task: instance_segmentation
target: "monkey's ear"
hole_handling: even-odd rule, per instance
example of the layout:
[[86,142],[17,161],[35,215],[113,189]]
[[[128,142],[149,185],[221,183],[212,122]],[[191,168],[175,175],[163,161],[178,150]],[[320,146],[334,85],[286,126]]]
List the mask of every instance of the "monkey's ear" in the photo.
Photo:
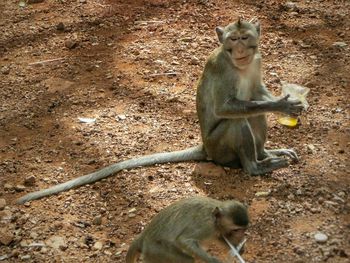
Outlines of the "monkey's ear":
[[241,17],[238,17],[237,25],[239,29],[240,28],[242,23],[240,22],[242,21]]
[[213,211],[213,213],[212,213],[214,217],[216,220],[221,218],[222,216],[222,212],[220,208],[218,207],[216,207]]
[[259,20],[258,22],[257,20],[254,24],[255,27],[259,36],[260,36],[261,32],[261,28]]
[[222,42],[223,44],[224,34],[224,28],[220,27],[216,27],[216,31],[218,38],[221,44]]

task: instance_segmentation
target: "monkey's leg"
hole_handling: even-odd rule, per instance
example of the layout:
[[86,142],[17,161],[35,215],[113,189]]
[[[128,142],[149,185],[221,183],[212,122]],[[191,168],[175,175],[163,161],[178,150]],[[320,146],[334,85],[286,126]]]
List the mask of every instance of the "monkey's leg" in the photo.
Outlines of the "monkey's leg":
[[200,245],[198,241],[190,238],[181,237],[181,236],[177,238],[177,244],[181,249],[195,258],[201,260],[200,262],[213,263],[221,263],[221,261],[207,253]]
[[245,171],[252,175],[259,175],[271,172],[271,171],[288,166],[288,162],[284,158],[276,157],[269,157],[262,160],[257,160],[257,151],[255,141],[254,134],[248,121],[243,118],[241,122],[238,126],[232,128],[233,132],[235,132],[236,141],[237,145],[236,150],[242,163],[243,167]]
[[262,160],[271,156],[265,149],[265,144],[267,136],[267,122],[266,115],[259,115],[261,116],[256,116],[248,118],[249,123],[254,136],[257,155],[257,160]]
[[[239,118],[241,119],[227,119],[218,124],[215,130],[211,133],[210,137],[205,143],[206,150],[209,156],[216,162],[222,165],[229,163],[236,163],[238,159],[246,172],[252,175],[258,175],[268,173],[274,170],[287,166],[288,162],[284,158],[276,157],[271,157],[263,158],[263,160],[258,160],[255,138],[250,124],[247,119]],[[261,139],[259,148],[263,146],[262,140]]]
[[194,263],[194,259],[191,257],[185,254],[180,250],[169,242],[164,242],[160,241],[156,243],[152,242],[147,244],[143,249],[143,262],[146,263]]
[[251,126],[252,131],[254,135],[257,154],[257,158],[258,160],[262,160],[269,157],[280,156],[286,156],[290,158],[295,162],[299,160],[298,156],[297,155],[294,150],[290,149],[284,149],[266,150],[264,145],[265,145],[266,140],[267,136],[267,122],[265,114],[260,116],[257,116],[249,118],[248,120]]
[[209,159],[213,160],[216,164],[221,165],[225,167],[238,168],[242,168],[242,165],[238,156],[236,152],[234,152],[232,147],[232,143],[230,143],[232,136],[229,131],[230,123],[229,125],[230,120],[226,119],[227,120],[222,120],[210,134],[208,137],[203,139],[204,143],[205,150],[207,154]]

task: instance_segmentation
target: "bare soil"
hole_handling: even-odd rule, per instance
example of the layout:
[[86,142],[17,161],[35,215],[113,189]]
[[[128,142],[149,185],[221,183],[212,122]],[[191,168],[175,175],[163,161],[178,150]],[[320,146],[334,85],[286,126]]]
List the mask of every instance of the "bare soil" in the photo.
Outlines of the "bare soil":
[[[350,262],[349,147],[350,36],[350,1],[303,1],[287,2],[275,0],[261,1],[218,1],[102,0],[45,0],[40,3],[28,3],[22,8],[16,0],[2,0],[0,24],[0,182],[0,262],[123,262],[128,245],[157,212],[175,200],[192,195],[204,195],[220,199],[235,198],[249,205],[252,222],[244,256],[247,262]],[[22,205],[16,205],[15,200],[26,193],[45,188],[125,159],[150,153],[183,149],[200,143],[199,127],[195,109],[196,84],[208,56],[218,45],[214,28],[234,21],[239,16],[248,19],[256,16],[262,23],[261,51],[264,61],[264,82],[275,94],[279,94],[282,80],[311,88],[308,98],[311,108],[300,117],[300,125],[293,129],[281,126],[274,115],[269,115],[269,148],[294,148],[300,156],[301,162],[265,176],[251,177],[240,170],[226,169],[210,164],[183,163],[161,165],[124,171],[100,182]],[[328,240],[319,244],[313,236],[319,232],[327,234]],[[225,258],[227,252],[218,247],[211,251]],[[97,119],[91,124],[78,122],[80,117]]]

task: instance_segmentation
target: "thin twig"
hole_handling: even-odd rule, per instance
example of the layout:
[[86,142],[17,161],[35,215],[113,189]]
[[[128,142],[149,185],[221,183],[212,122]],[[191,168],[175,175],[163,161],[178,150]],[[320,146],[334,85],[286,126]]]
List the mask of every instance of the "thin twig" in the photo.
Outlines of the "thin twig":
[[148,21],[136,21],[133,23],[137,24],[141,24],[156,23],[166,23],[166,21],[159,21],[155,20],[152,20]]
[[258,18],[256,17],[252,17],[249,21],[249,23],[253,23],[258,22]]
[[60,61],[65,59],[65,57],[61,58],[58,58],[46,60],[34,62],[33,63],[29,63],[30,66],[41,64],[44,64],[53,62]]
[[149,75],[149,77],[164,76],[166,76],[171,75],[169,76],[173,75],[176,76],[174,75],[178,75],[181,73],[175,72],[167,72],[163,73],[157,73]]
[[94,3],[94,4],[104,8],[107,7],[112,7],[109,5],[105,5],[98,3]]

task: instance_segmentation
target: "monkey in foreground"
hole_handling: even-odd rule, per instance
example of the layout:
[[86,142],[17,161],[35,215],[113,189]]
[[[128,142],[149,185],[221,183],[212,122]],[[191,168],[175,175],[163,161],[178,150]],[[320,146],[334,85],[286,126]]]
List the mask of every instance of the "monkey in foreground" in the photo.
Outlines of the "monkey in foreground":
[[267,123],[265,113],[270,112],[279,112],[294,115],[300,114],[303,107],[300,101],[290,101],[287,96],[283,98],[276,98],[267,90],[262,81],[261,72],[261,58],[258,48],[260,33],[260,25],[239,20],[223,28],[217,26],[216,31],[221,45],[215,49],[208,59],[197,87],[197,98],[196,102],[203,144],[180,151],[152,154],[116,163],[95,172],[46,189],[28,194],[16,201],[22,203],[71,189],[83,185],[92,183],[107,177],[121,170],[150,165],[173,162],[194,161],[205,161],[210,160],[221,165],[236,168],[242,167],[245,171],[252,175],[264,174],[288,165],[288,161],[280,156],[288,156],[294,161],[298,160],[297,154],[291,149],[266,150],[264,146],[267,135]]
[[213,242],[220,242],[228,247],[223,238],[226,237],[235,247],[243,240],[245,232],[249,223],[247,209],[244,205],[237,201],[232,200],[226,201],[221,201],[205,197],[193,197],[178,201],[167,207],[154,217],[149,224],[140,235],[132,243],[127,253],[126,259],[126,263],[134,263],[141,254],[144,263],[190,263],[195,262],[195,259],[208,263],[220,263],[221,261],[207,253],[201,246]]

